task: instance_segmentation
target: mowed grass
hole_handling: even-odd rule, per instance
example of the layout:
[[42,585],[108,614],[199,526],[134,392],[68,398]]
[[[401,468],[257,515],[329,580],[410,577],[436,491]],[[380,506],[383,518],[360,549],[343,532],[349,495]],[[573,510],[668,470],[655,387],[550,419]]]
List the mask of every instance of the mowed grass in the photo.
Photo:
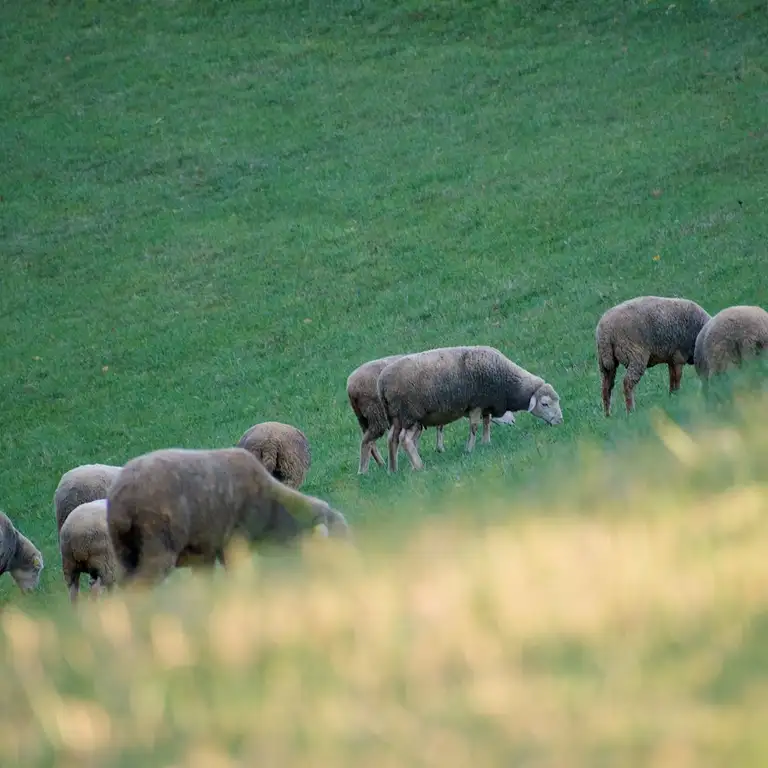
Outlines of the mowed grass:
[[[312,441],[313,463],[305,490],[338,505],[358,529],[440,513],[445,499],[498,482],[509,499],[554,485],[583,442],[610,446],[649,432],[651,407],[670,409],[682,419],[703,409],[692,369],[684,373],[682,397],[669,403],[665,369],[651,370],[639,385],[636,417],[602,418],[593,340],[595,323],[604,309],[635,294],[684,295],[713,312],[732,304],[766,303],[768,284],[768,27],[764,2],[605,3],[371,2],[194,3],[5,3],[0,10],[3,174],[0,183],[0,388],[0,506],[42,549],[47,560],[41,591],[24,604],[44,608],[64,599],[51,497],[62,472],[85,462],[121,463],[153,448],[231,446],[252,423],[275,419],[299,426]],[[516,428],[495,427],[492,444],[465,456],[466,421],[446,429],[447,454],[435,455],[432,429],[421,440],[427,472],[356,476],[359,430],[345,396],[346,376],[358,364],[381,355],[445,345],[488,343],[553,384],[561,395],[566,424],[553,430],[521,413]],[[0,582],[0,600],[18,599],[8,576]]]

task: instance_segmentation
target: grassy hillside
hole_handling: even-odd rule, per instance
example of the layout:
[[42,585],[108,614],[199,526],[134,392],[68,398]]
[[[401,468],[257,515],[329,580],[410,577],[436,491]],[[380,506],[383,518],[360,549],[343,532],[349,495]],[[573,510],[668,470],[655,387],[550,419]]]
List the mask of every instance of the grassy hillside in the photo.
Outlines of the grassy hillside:
[[[300,426],[311,440],[314,463],[305,489],[337,504],[356,526],[437,513],[455,488],[470,495],[490,477],[512,494],[551,485],[585,441],[607,446],[648,433],[651,407],[669,408],[682,420],[701,410],[696,377],[687,369],[680,401],[668,402],[665,370],[655,369],[640,383],[636,418],[602,419],[593,343],[594,326],[603,309],[637,294],[686,295],[713,312],[732,303],[765,303],[768,292],[768,27],[764,2],[543,2],[188,2],[162,2],[4,3],[0,9],[0,107],[4,116],[0,189],[0,392],[0,505],[43,550],[48,562],[41,592],[25,604],[46,607],[64,599],[51,501],[60,473],[85,462],[119,463],[154,448],[231,446],[252,423],[273,418]],[[566,424],[554,430],[521,414],[516,428],[494,428],[492,445],[465,457],[466,422],[446,429],[447,454],[435,455],[431,430],[421,440],[427,472],[356,476],[359,431],[345,397],[345,377],[359,363],[384,354],[459,343],[490,343],[553,384],[561,395]],[[17,599],[9,578],[0,581],[0,600]]]

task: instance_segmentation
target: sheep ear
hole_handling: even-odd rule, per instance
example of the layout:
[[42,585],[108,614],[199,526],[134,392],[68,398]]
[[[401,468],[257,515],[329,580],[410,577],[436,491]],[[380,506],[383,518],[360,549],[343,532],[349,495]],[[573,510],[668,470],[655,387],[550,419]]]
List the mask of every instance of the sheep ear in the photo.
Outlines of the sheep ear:
[[536,406],[537,402],[537,400],[535,394],[531,397],[528,408],[528,412],[532,412]]

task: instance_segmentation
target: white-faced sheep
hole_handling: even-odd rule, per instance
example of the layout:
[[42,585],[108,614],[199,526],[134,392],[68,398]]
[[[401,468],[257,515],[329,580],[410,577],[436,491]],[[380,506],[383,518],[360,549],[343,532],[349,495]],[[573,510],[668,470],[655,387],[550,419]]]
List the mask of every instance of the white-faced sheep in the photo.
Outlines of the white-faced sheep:
[[739,305],[724,309],[712,317],[701,330],[696,341],[694,356],[694,365],[706,392],[711,377],[719,375],[734,367],[739,367],[745,362],[756,359],[768,350],[768,312],[757,306],[745,306]]
[[254,425],[244,433],[236,446],[246,449],[256,457],[273,477],[287,485],[297,489],[303,484],[311,464],[311,452],[309,443],[304,433],[295,427],[283,423],[270,421]]
[[698,333],[711,316],[692,300],[651,296],[641,296],[623,302],[604,312],[596,327],[596,342],[598,362],[602,381],[602,401],[605,415],[610,416],[611,397],[618,366],[623,365],[626,369],[623,385],[626,409],[629,414],[634,407],[634,389],[647,368],[660,364],[669,365],[669,394],[679,390],[684,364],[693,364],[694,348]]
[[508,412],[527,410],[551,425],[562,423],[563,419],[558,396],[554,389],[541,378],[530,373],[507,358],[497,349],[486,346],[460,346],[434,349],[406,356],[386,366],[379,376],[377,388],[391,426],[388,433],[389,469],[396,472],[398,448],[401,440],[414,470],[423,467],[414,439],[422,427],[444,425],[468,415],[470,422],[470,436],[465,449],[473,451],[478,426],[486,413],[489,417],[502,417]]
[[112,483],[122,467],[97,463],[78,466],[64,473],[61,478],[54,494],[54,505],[58,532],[60,530],[70,512],[82,504],[105,498]]
[[[379,466],[383,466],[384,462],[376,445],[376,440],[385,435],[389,426],[387,416],[377,390],[378,376],[387,365],[400,359],[406,355],[392,355],[364,363],[352,372],[347,379],[347,392],[350,403],[363,433],[360,445],[360,460],[358,473],[363,474],[368,471],[371,455]],[[444,452],[444,425],[436,425],[436,451]],[[490,439],[490,414],[483,414],[483,441],[487,443]],[[508,412],[502,416],[493,420],[497,423],[509,425],[515,423],[514,413]],[[417,445],[421,434],[421,428],[413,437]]]
[[234,537],[251,542],[287,542],[309,527],[322,535],[343,538],[349,537],[349,530],[344,516],[319,499],[304,494],[274,479],[251,453],[236,447],[210,450],[163,449],[134,458],[124,466],[108,494],[107,521],[111,542],[121,571],[121,581],[151,583],[161,580],[175,567],[185,565],[211,567],[218,561],[226,566],[226,549]]
[[59,539],[64,581],[69,591],[70,600],[74,603],[78,599],[80,578],[84,573],[90,577],[90,587],[93,594],[98,594],[105,590],[111,590],[117,579],[117,566],[107,527],[107,503],[105,498],[79,505],[67,517],[59,533]]
[[44,564],[43,555],[36,546],[15,527],[6,514],[0,512],[0,575],[9,572],[21,591],[26,592],[33,590],[37,587]]

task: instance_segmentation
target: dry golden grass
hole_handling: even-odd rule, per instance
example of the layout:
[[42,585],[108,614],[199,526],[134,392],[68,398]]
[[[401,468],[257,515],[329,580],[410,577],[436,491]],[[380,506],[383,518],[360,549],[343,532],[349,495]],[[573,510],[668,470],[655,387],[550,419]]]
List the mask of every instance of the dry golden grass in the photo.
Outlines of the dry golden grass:
[[[768,488],[765,472],[768,441],[756,416],[767,413],[763,402],[740,427],[709,427],[690,434],[663,419],[656,422],[662,447],[653,448],[659,475],[648,474],[651,461],[623,492],[620,510],[608,494],[588,510],[572,508],[566,486],[559,506],[474,531],[449,516],[428,522],[395,552],[376,551],[370,540],[353,550],[311,541],[302,573],[281,582],[244,557],[229,576],[178,578],[149,594],[120,594],[61,615],[35,619],[13,606],[0,617],[4,651],[0,730],[0,765],[80,766],[360,766],[370,767],[501,765],[640,765],[647,766],[764,765],[768,759],[768,559]],[[714,491],[697,481],[716,467],[731,479]],[[600,462],[570,484],[585,482],[605,464]]]

